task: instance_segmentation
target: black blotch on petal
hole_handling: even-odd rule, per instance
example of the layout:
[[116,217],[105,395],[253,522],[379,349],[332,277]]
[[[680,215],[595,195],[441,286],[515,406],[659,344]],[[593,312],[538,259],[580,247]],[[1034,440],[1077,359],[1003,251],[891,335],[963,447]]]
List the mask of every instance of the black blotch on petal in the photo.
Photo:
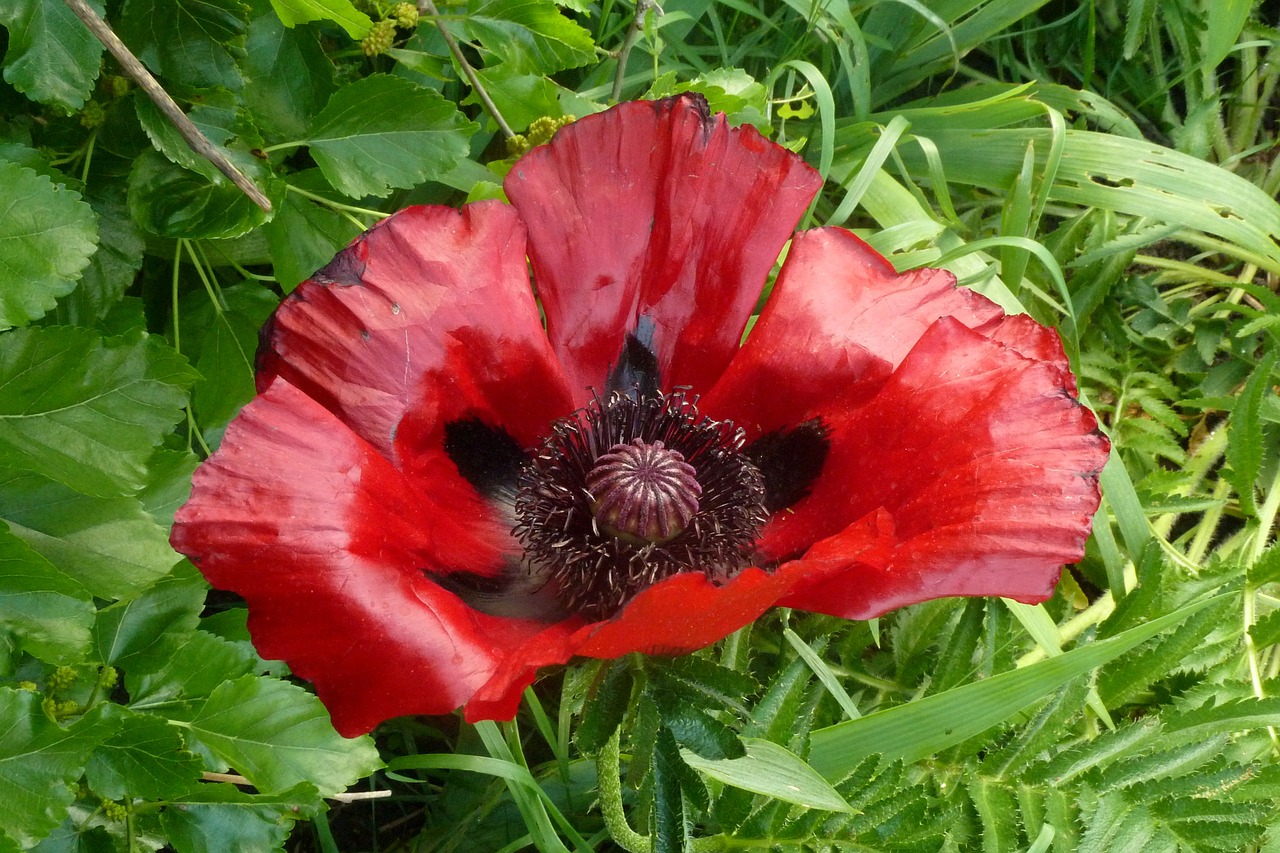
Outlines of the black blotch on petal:
[[653,341],[655,326],[651,318],[643,315],[638,321],[635,331],[627,334],[617,362],[610,372],[606,387],[606,393],[619,392],[629,396],[649,397],[656,396],[659,390],[659,364],[653,349]]
[[355,286],[364,284],[362,278],[366,268],[366,262],[357,257],[356,244],[335,256],[333,260],[320,269],[313,275],[311,280],[321,285]]
[[491,498],[514,495],[520,471],[527,461],[527,455],[513,437],[502,427],[486,424],[477,418],[448,423],[445,428],[444,449],[463,477],[484,497]]
[[808,494],[812,485],[822,471],[830,448],[827,428],[817,419],[811,419],[792,428],[766,433],[745,448],[744,453],[761,472],[765,487],[765,509],[772,514],[793,505]]

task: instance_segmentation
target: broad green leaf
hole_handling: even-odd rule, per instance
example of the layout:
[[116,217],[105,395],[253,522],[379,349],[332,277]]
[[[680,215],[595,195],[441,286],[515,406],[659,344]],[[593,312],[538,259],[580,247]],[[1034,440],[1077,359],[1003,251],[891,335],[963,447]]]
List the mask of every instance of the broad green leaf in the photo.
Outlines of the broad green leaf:
[[134,497],[102,498],[87,496],[36,474],[0,470],[0,517],[8,521],[11,532],[98,598],[112,600],[135,595],[169,572],[180,557],[168,545],[167,532],[150,517]]
[[[239,141],[242,149],[260,146],[262,142],[252,124],[237,103],[226,93],[219,93],[187,112],[188,118],[220,152],[244,172],[251,174],[260,171],[260,162],[245,151],[230,147],[230,143]],[[193,150],[171,122],[150,99],[138,94],[134,99],[135,112],[141,126],[154,147],[172,162],[215,183],[224,178],[216,166]]]
[[1272,349],[1256,367],[1235,403],[1231,416],[1226,455],[1229,470],[1225,475],[1235,490],[1245,514],[1256,513],[1255,484],[1263,459],[1263,427],[1259,416],[1264,397],[1273,384],[1272,377],[1280,354],[1280,350]]
[[[177,165],[157,151],[147,151],[138,157],[130,174],[128,196],[130,213],[145,230],[163,237],[191,239],[222,239],[241,236],[266,221],[267,214],[220,172],[213,176],[192,171]],[[266,167],[241,168],[268,196],[274,192],[274,181]]]
[[222,88],[238,92],[244,82],[236,62],[243,54],[246,8],[239,0],[127,0],[114,24],[118,35],[151,70],[167,80],[198,89]]
[[[500,113],[513,129],[522,130],[540,117],[561,115],[563,111],[558,100],[559,89],[549,78],[540,75],[507,73],[505,65],[494,70],[478,69],[476,74]],[[462,103],[480,105],[479,99],[473,91]]]
[[816,809],[850,813],[851,808],[834,788],[816,771],[793,753],[770,741],[754,738],[743,738],[746,753],[743,757],[723,760],[706,759],[688,750],[682,751],[682,756],[689,765],[710,777],[725,784],[782,801]]
[[280,792],[302,782],[311,782],[326,796],[340,791],[382,766],[376,749],[368,737],[346,739],[334,732],[327,711],[315,696],[288,682],[249,675],[219,685],[200,708],[183,726],[208,750],[251,781],[263,793]]
[[313,816],[321,804],[315,787],[304,783],[275,795],[249,794],[227,783],[200,785],[196,790],[172,802],[161,815],[161,821],[170,842],[179,853],[224,853],[230,840],[234,840],[238,849],[248,851],[268,851],[282,849],[296,821]]
[[114,733],[94,750],[85,768],[86,777],[92,791],[99,796],[117,800],[136,798],[170,800],[191,791],[198,783],[203,768],[197,757],[187,750],[177,729],[165,721],[151,715],[134,713],[118,705],[106,704],[104,713],[115,721]]
[[110,496],[134,493],[146,485],[146,459],[180,417],[186,389],[196,377],[186,362],[160,339],[138,331],[107,340],[84,328],[21,329],[0,336],[0,467],[30,469],[90,496]]
[[246,76],[244,101],[264,139],[271,144],[296,139],[304,134],[312,116],[319,112],[334,90],[334,67],[312,28],[287,29],[275,15],[265,11],[250,22],[246,45],[247,54],[243,66]]
[[99,192],[86,198],[98,219],[98,244],[72,293],[59,300],[54,315],[58,324],[93,326],[103,319],[112,308],[116,306],[137,275],[143,261],[144,239],[142,233],[129,215],[122,188],[117,185],[105,192]]
[[1106,663],[1221,598],[1208,598],[1112,637],[1086,645],[1017,670],[999,673],[986,679],[815,731],[811,739],[811,765],[828,780],[841,778],[866,756],[879,754],[888,759],[918,760],[983,732],[1044,697],[1076,677]]
[[351,0],[271,0],[271,5],[284,25],[291,28],[304,23],[319,20],[328,20],[339,24],[352,39],[360,39],[367,35],[372,25],[371,19],[352,5]]
[[472,5],[460,27],[480,43],[484,50],[494,55],[498,62],[485,63],[488,68],[500,64],[505,72],[545,75],[586,64],[594,58],[595,45],[587,31],[561,14],[551,0],[482,0]]
[[[4,80],[36,102],[57,105],[69,111],[79,110],[88,98],[98,75],[103,47],[62,0],[6,0],[0,7],[0,24],[9,30],[8,46],[4,56]],[[89,0],[89,5],[101,16],[105,10],[101,0]]]
[[60,824],[75,795],[74,786],[81,775],[91,752],[111,731],[97,715],[89,715],[64,728],[51,721],[41,709],[41,697],[33,692],[0,686],[0,830],[26,849]]
[[1206,15],[1207,31],[1205,38],[1205,54],[1203,60],[1204,66],[1209,69],[1214,68],[1222,62],[1232,50],[1249,18],[1250,11],[1257,5],[1251,0],[1219,0],[1213,4],[1211,13]]
[[168,450],[163,448],[156,451],[148,460],[148,485],[135,496],[142,504],[145,511],[162,527],[170,527],[176,511],[190,496],[192,475],[200,460],[195,454],[189,451]]
[[306,199],[295,193],[291,192],[286,194],[273,219],[263,227],[263,231],[270,247],[275,278],[287,293],[328,262],[344,247],[356,237],[359,231],[350,219],[329,208]]
[[207,585],[191,565],[184,560],[166,577],[161,579],[140,595],[127,601],[118,602],[100,610],[92,630],[97,658],[102,664],[122,667],[129,673],[136,667],[145,671],[156,670],[165,664],[176,643],[186,639],[196,628],[207,591]]
[[318,115],[304,142],[327,179],[338,190],[351,197],[387,196],[393,188],[409,188],[438,173],[447,171],[469,154],[469,138],[478,128],[437,92],[397,77],[372,74],[338,90]]
[[24,649],[36,657],[54,664],[70,664],[82,658],[89,644],[89,631],[95,612],[92,598],[82,585],[59,569],[6,529],[0,520],[0,626],[18,635]]
[[134,709],[160,708],[171,703],[194,703],[205,698],[220,685],[245,675],[254,669],[257,658],[249,644],[229,641],[203,631],[198,630],[181,636],[164,635],[160,644],[133,659],[131,668],[125,670],[125,683]]
[[54,307],[56,298],[71,292],[94,251],[96,243],[96,219],[91,208],[77,194],[22,166],[0,160],[0,184],[5,190],[0,197],[0,330],[23,325],[42,316]]

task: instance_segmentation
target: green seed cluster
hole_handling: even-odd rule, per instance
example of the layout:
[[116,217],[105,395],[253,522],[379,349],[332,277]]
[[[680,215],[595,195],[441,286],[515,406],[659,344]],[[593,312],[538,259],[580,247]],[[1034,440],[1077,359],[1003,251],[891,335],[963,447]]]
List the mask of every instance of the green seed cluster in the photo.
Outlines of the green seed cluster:
[[559,117],[544,116],[534,120],[530,125],[525,134],[516,134],[507,141],[507,146],[510,156],[517,157],[521,156],[533,148],[548,143],[559,129],[575,121],[575,116],[568,115]]
[[385,19],[375,23],[366,37],[362,40],[361,45],[362,52],[369,57],[380,55],[388,50],[393,44],[396,33],[396,22],[391,19]]
[[407,2],[400,2],[391,7],[387,15],[387,19],[393,19],[400,28],[408,30],[416,27],[419,19],[419,13],[415,4]]

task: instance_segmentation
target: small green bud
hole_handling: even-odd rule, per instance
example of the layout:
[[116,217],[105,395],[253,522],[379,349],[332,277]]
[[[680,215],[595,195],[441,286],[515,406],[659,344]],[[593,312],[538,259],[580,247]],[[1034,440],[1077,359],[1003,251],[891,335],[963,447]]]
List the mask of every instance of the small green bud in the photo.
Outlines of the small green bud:
[[370,57],[380,55],[391,47],[395,37],[396,23],[392,20],[382,20],[374,24],[369,33],[361,42],[362,53]]
[[82,126],[88,129],[94,129],[102,126],[105,122],[106,116],[106,112],[102,105],[96,101],[91,100],[86,103],[83,108],[80,115],[80,122]]
[[99,673],[99,684],[104,690],[109,690],[115,687],[119,679],[119,672],[115,667],[109,666],[103,666]]
[[407,29],[412,29],[417,26],[419,18],[419,13],[415,4],[407,2],[400,2],[391,7],[387,17],[394,20],[400,28]]
[[67,690],[74,685],[78,678],[78,674],[74,668],[69,666],[58,666],[48,678],[48,688],[50,693],[59,693]]

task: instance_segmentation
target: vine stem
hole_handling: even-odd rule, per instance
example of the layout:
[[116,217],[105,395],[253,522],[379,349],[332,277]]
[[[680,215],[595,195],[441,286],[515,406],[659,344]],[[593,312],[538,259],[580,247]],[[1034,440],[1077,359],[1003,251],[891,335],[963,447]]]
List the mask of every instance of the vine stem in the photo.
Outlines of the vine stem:
[[504,118],[480,81],[474,69],[466,59],[459,44],[445,24],[433,0],[417,0],[420,13],[429,15],[444,39],[451,53],[479,100],[498,126],[503,134],[508,140],[516,135]]
[[636,11],[617,56],[617,66],[611,98],[614,102],[619,102],[624,84],[626,69],[630,53],[643,31],[645,18],[650,10],[656,10],[661,14],[661,10],[656,0],[636,0]]
[[622,800],[620,765],[620,730],[616,730],[597,755],[597,780],[599,803],[606,827],[614,842],[631,853],[652,853],[652,839],[634,831],[627,821]]
[[262,191],[229,160],[191,121],[151,74],[108,25],[84,0],[63,0],[66,4],[118,61],[122,69],[151,99],[179,132],[192,150],[210,162],[259,207],[269,213],[272,209],[271,202]]

